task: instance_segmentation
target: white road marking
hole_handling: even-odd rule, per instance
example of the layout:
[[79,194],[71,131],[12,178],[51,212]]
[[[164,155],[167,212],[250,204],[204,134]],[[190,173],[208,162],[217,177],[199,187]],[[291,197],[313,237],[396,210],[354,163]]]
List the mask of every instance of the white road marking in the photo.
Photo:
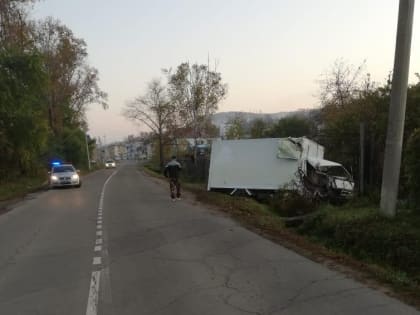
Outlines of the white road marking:
[[97,315],[98,305],[99,288],[100,280],[100,276],[101,272],[99,271],[93,271],[92,273],[89,292],[88,301],[86,312],[86,315]]
[[[86,311],[86,315],[97,315],[98,311],[99,297],[100,283],[101,271],[93,271],[89,290],[88,301]],[[94,252],[101,252],[102,250],[103,238],[101,237],[103,233],[102,230],[102,213],[104,200],[105,190],[107,185],[111,179],[118,171],[114,171],[108,178],[103,185],[102,190],[100,197],[98,211],[98,217],[97,230],[96,232],[97,238],[95,242]],[[102,265],[102,256],[94,256],[93,261],[93,265]],[[109,282],[109,277],[108,280],[104,282]]]
[[102,258],[100,257],[94,257],[93,260],[93,265],[100,265],[102,261]]

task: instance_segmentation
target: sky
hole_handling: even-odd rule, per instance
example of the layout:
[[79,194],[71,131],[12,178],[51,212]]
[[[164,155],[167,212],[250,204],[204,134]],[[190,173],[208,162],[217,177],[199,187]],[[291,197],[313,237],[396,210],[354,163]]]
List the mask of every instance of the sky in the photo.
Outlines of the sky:
[[[228,96],[219,106],[219,111],[279,112],[318,107],[319,78],[339,59],[356,66],[366,61],[366,69],[376,81],[383,82],[393,67],[398,11],[398,0],[196,0],[71,0],[42,0],[33,7],[32,15],[39,20],[51,15],[68,26],[76,36],[85,40],[88,46],[89,64],[99,70],[101,88],[108,93],[109,110],[103,110],[100,105],[91,104],[87,113],[90,134],[108,143],[124,139],[128,134],[136,134],[145,129],[126,120],[120,113],[127,102],[144,93],[148,82],[156,78],[163,78],[162,69],[175,68],[184,61],[215,64],[229,88]],[[420,71],[420,7],[415,7],[410,70],[410,82],[416,82],[415,73]]]

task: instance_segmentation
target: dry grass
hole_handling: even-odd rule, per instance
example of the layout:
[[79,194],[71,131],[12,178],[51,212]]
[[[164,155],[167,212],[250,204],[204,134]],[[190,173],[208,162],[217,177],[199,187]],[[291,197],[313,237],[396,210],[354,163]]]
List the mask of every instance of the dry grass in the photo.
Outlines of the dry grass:
[[46,178],[34,177],[23,177],[18,179],[5,182],[0,184],[0,201],[3,201],[17,198],[21,198],[27,194],[42,188],[45,183]]

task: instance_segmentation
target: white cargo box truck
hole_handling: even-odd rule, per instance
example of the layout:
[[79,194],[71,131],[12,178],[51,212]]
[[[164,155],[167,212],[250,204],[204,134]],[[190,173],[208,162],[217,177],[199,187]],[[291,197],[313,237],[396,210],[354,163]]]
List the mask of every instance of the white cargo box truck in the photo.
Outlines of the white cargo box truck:
[[249,195],[256,191],[274,191],[284,188],[292,183],[301,188],[309,189],[312,194],[322,197],[333,194],[345,197],[352,195],[354,184],[350,175],[341,164],[323,159],[324,155],[324,147],[309,139],[303,137],[299,138],[276,138],[229,140],[218,140],[213,142],[211,152],[208,185],[208,190],[215,189],[228,189],[232,194],[239,190],[245,190]]

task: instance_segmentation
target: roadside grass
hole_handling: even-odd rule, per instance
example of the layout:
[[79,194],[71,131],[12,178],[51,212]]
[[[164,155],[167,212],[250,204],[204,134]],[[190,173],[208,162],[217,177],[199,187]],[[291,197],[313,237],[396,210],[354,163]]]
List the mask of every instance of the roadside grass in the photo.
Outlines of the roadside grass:
[[87,175],[93,172],[103,169],[105,169],[105,166],[101,164],[94,164],[96,165],[92,165],[90,170],[87,168],[81,168],[80,171],[80,175],[83,176]]
[[[401,210],[394,221],[379,216],[377,207],[372,206],[372,201],[367,198],[354,200],[343,206],[334,206],[322,203],[315,212],[304,219],[302,224],[296,226],[290,225],[284,216],[285,212],[273,209],[272,204],[262,204],[253,199],[242,197],[233,197],[225,194],[214,192],[207,192],[205,183],[190,183],[183,181],[183,188],[193,193],[197,201],[214,206],[257,233],[320,263],[327,265],[371,286],[386,292],[390,295],[395,296],[420,309],[420,215],[409,210]],[[142,169],[151,176],[164,179],[158,169],[146,164]],[[287,209],[296,203],[287,203]]]
[[[46,187],[48,179],[48,175],[47,170],[40,170],[38,175],[17,177],[16,178],[0,181],[0,202],[5,202],[21,198],[28,194],[33,192],[38,191]],[[89,170],[82,168],[80,171],[81,176],[84,176],[88,174],[98,170],[103,169],[103,165],[94,165],[89,172]]]
[[412,288],[418,290],[420,286],[420,215],[410,210],[400,210],[395,219],[388,219],[379,215],[378,208],[364,204],[358,206],[353,203],[339,207],[329,205],[323,206],[315,216],[310,218],[297,228],[297,231],[311,240],[319,243],[333,250],[347,254],[370,265],[376,265],[383,268],[382,272],[376,268],[376,275],[387,282],[399,288]]
[[23,177],[12,180],[9,180],[4,182],[0,182],[0,201],[4,201],[12,199],[20,198],[24,196],[29,193],[33,192],[42,188],[46,182],[47,178],[38,176],[39,177]]
[[245,225],[252,225],[252,227],[264,230],[279,230],[284,228],[284,222],[278,216],[273,213],[268,205],[262,204],[250,198],[237,196],[230,196],[226,194],[215,192],[210,192],[206,190],[206,186],[202,184],[198,184],[184,183],[184,188],[193,193],[198,201],[203,203],[212,205],[217,207],[224,212],[229,214],[229,215],[238,219]]

